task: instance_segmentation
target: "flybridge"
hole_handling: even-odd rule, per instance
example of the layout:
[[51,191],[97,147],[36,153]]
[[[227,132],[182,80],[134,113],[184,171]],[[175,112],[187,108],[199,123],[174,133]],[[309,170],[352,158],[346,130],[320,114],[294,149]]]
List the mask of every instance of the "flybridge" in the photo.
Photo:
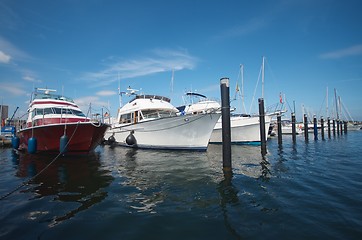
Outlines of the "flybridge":
[[73,99],[61,95],[53,94],[56,90],[44,88],[35,88],[35,90],[32,94],[31,102],[32,101],[36,99],[45,99],[60,100],[69,102],[74,103]]

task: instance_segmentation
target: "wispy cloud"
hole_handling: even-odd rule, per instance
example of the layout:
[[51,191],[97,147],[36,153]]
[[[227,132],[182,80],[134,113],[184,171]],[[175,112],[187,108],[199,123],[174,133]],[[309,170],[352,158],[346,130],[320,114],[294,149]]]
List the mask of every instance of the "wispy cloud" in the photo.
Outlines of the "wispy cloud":
[[338,59],[351,56],[362,55],[362,44],[358,44],[360,45],[356,45],[346,48],[321,54],[320,57],[320,58],[325,59]]
[[0,88],[1,90],[11,94],[11,95],[22,96],[20,95],[25,95],[26,93],[26,91],[25,91],[19,87],[14,85],[12,85],[8,83],[0,83]]
[[0,49],[0,63],[6,63],[6,64],[10,62],[11,56],[10,56],[6,54],[2,51]]
[[158,49],[150,52],[147,56],[126,60],[120,60],[114,57],[110,58],[111,63],[107,65],[104,69],[97,72],[90,72],[84,73],[81,77],[82,80],[92,81],[96,83],[95,86],[106,86],[116,81],[119,77],[122,79],[133,78],[158,73],[174,70],[176,71],[186,69],[192,69],[196,66],[197,58],[192,56],[185,50],[176,50]]
[[23,76],[23,80],[30,82],[37,83],[43,82],[41,80],[37,79],[36,78],[29,75],[25,75]]
[[216,35],[215,39],[224,39],[236,37],[244,36],[258,31],[262,29],[267,26],[268,22],[265,18],[259,17],[261,18],[254,18],[248,21],[230,28],[222,32],[217,36]]
[[96,95],[101,96],[110,96],[115,95],[118,93],[114,91],[100,91],[96,93]]
[[10,42],[4,38],[0,36],[0,51],[6,56],[13,60],[24,61],[28,61],[32,59],[28,54],[18,48]]

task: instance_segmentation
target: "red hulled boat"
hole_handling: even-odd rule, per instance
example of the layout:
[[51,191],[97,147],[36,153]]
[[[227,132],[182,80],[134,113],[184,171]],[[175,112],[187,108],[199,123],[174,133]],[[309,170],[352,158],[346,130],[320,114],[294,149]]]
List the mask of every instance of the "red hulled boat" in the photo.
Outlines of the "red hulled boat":
[[[81,109],[76,105],[72,99],[59,95],[54,94],[55,90],[36,88],[32,95],[28,111],[28,118],[26,122],[26,126],[18,131],[18,136],[20,141],[19,150],[29,149],[30,144],[33,152],[62,152],[73,153],[87,153],[93,150],[99,145],[103,138],[105,132],[109,125],[105,124],[98,120],[93,120],[85,116]],[[35,150],[32,142],[35,138]]]

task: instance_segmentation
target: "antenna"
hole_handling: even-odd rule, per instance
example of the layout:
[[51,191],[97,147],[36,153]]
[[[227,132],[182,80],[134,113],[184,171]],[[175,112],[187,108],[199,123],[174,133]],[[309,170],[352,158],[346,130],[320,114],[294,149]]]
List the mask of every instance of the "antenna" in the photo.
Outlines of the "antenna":
[[45,94],[50,94],[50,92],[56,92],[56,90],[45,88],[36,88],[36,90],[40,91],[44,91]]

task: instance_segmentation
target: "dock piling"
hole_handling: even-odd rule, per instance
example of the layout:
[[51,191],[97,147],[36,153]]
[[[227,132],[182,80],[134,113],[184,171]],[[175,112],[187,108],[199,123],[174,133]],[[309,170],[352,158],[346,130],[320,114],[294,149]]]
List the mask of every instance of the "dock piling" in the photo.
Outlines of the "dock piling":
[[308,141],[308,123],[307,114],[304,114],[304,131],[305,141]]
[[321,122],[321,139],[324,140],[325,139],[324,136],[324,120],[322,116],[320,120]]
[[261,153],[263,156],[266,155],[267,152],[266,147],[266,138],[265,121],[265,113],[264,104],[264,100],[263,98],[259,98],[258,100],[259,106],[259,113],[260,127],[260,131],[261,149]]
[[315,114],[313,118],[313,122],[314,136],[314,140],[318,140],[318,135],[317,120],[316,116]]
[[336,120],[337,130],[337,135],[341,134],[340,133],[340,123],[339,119]]
[[230,115],[230,106],[229,85],[229,78],[221,78],[220,81],[221,94],[222,114],[222,135],[223,157],[223,168],[224,174],[229,174],[232,172],[231,151],[231,136]]
[[279,112],[277,115],[277,125],[278,135],[277,133],[278,137],[278,144],[281,145],[282,145],[282,128],[281,119],[281,115]]
[[295,113],[293,112],[291,113],[292,125],[292,139],[293,143],[296,143],[296,120]]

